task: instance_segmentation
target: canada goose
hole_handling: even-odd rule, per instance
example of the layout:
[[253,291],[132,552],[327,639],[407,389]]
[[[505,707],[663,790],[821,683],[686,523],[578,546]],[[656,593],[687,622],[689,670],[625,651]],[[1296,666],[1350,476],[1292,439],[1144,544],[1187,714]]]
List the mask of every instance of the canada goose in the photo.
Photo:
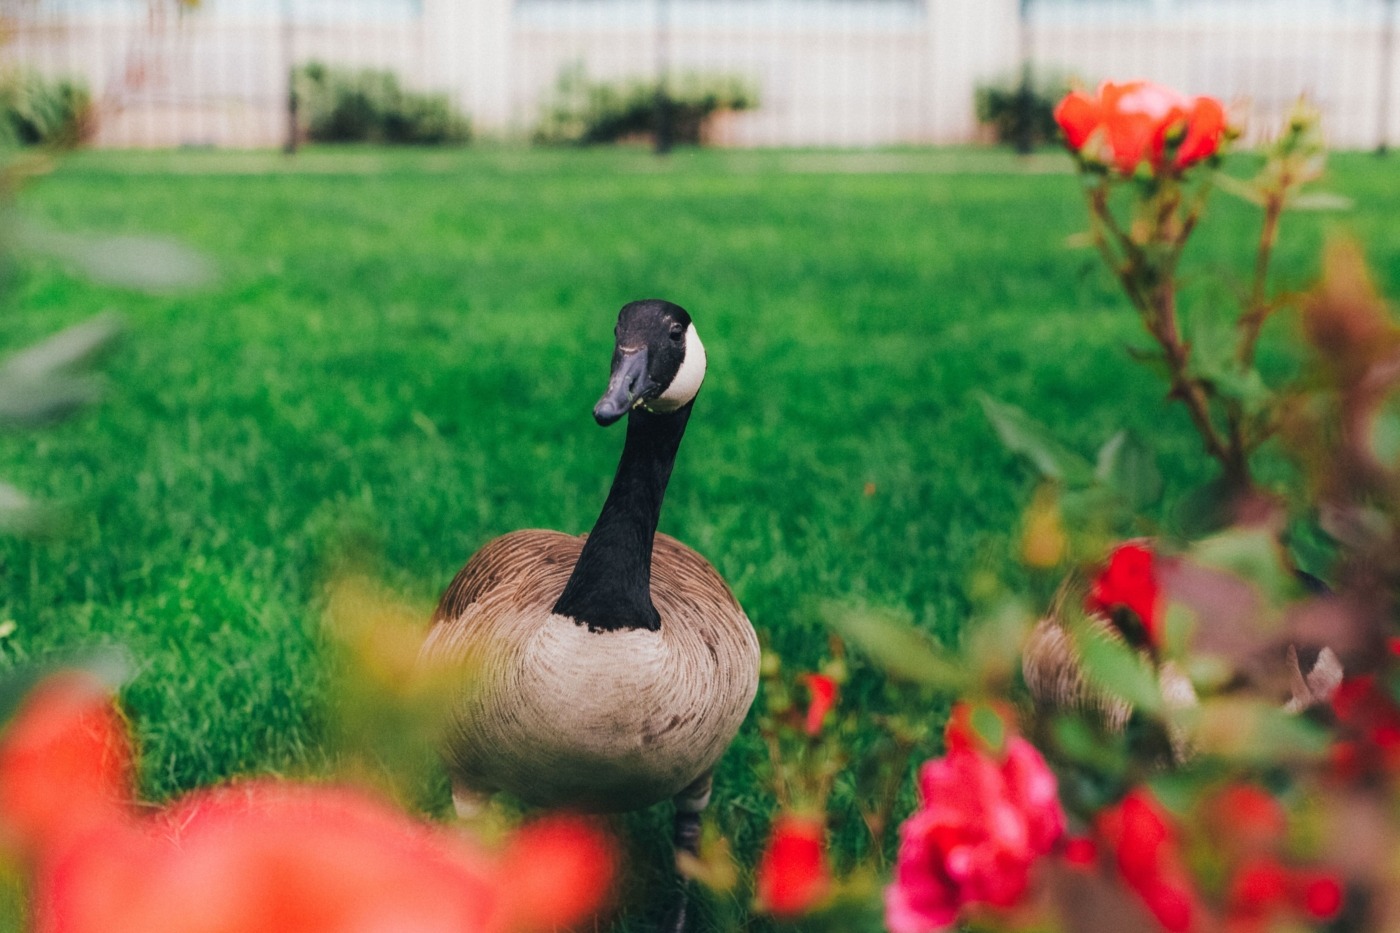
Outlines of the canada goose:
[[[1069,631],[1059,617],[1053,615],[1036,623],[1023,649],[1022,664],[1023,677],[1038,709],[1045,712],[1080,708],[1099,717],[1108,730],[1116,732],[1125,728],[1134,708],[1128,701],[1090,681],[1084,672],[1080,656]],[[1155,646],[1143,636],[1140,625],[1124,625],[1122,615],[1093,614],[1084,621],[1092,636],[1128,644],[1153,666],[1165,708],[1169,710],[1189,709],[1199,702],[1190,679],[1170,660],[1158,664]],[[1172,758],[1182,762],[1189,754],[1189,738],[1181,729],[1172,727],[1169,736]]]
[[[675,800],[675,845],[696,852],[701,812],[709,800],[713,767],[736,734],[756,694],[760,653],[753,627],[718,572],[696,552],[656,530],[664,493],[706,366],[706,353],[687,311],[667,301],[630,302],[619,312],[608,388],[592,412],[602,427],[628,416],[626,438],[617,472],[599,517],[586,537],[545,530],[520,530],[490,541],[471,558],[443,594],[422,653],[431,661],[465,663],[470,673],[454,700],[444,750],[459,813],[473,812],[492,793],[505,790],[532,804],[601,812],[636,810],[667,799]],[[674,928],[684,926],[685,894],[682,887]]]

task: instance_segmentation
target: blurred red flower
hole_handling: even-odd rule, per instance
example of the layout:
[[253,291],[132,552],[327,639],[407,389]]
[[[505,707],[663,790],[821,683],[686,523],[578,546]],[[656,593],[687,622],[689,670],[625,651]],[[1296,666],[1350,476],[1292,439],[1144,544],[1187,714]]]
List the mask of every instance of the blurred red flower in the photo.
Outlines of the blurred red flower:
[[1278,801],[1266,791],[1253,784],[1237,783],[1226,786],[1208,801],[1208,814],[1211,831],[1217,833],[1221,840],[1237,850],[1258,851],[1269,849],[1283,839],[1287,829],[1287,815]]
[[1167,817],[1147,791],[1136,788],[1114,806],[1100,812],[1095,824],[1096,834],[1113,854],[1115,863],[1124,881],[1138,896],[1164,929],[1176,933],[1190,930],[1198,911],[1194,894],[1182,862],[1176,835]]
[[1148,790],[1134,789],[1114,806],[1100,812],[1094,826],[1099,837],[1110,851],[1123,879],[1162,926],[1173,933],[1183,933],[1191,929],[1198,912],[1196,898],[1183,865],[1175,830]]
[[1374,675],[1363,675],[1345,679],[1333,695],[1332,706],[1342,738],[1333,746],[1331,758],[1333,773],[1343,779],[1355,779],[1374,774],[1395,774],[1400,771],[1400,708]]
[[836,682],[829,676],[813,673],[802,674],[798,680],[808,688],[810,699],[805,718],[805,730],[809,736],[815,736],[820,733],[827,713],[835,706],[838,690]]
[[1261,933],[1274,928],[1279,918],[1291,912],[1315,920],[1330,920],[1340,911],[1344,897],[1342,885],[1336,877],[1326,873],[1302,871],[1288,868],[1270,857],[1252,859],[1240,867],[1232,877],[1227,896],[1226,928],[1232,933]]
[[39,685],[25,700],[0,745],[0,831],[6,843],[30,858],[38,852],[126,814],[131,796],[132,757],[126,726],[112,705],[107,688],[91,676],[75,672],[54,677]]
[[616,854],[609,840],[592,821],[577,816],[554,815],[529,824],[516,831],[501,858],[499,869],[505,903],[505,929],[526,933],[569,927],[599,910],[609,889],[616,867]]
[[[1059,803],[1055,778],[1037,751],[1024,739],[1013,736],[1005,743],[1005,754],[999,759],[973,741],[953,740],[945,757],[927,762],[920,773],[921,806],[903,825],[894,882],[886,891],[886,924],[895,933],[923,933],[953,924],[964,905],[976,903],[1008,908],[1018,903],[1028,888],[1032,864],[1055,846],[1064,832],[1065,816]],[[955,724],[966,718],[954,715]]]
[[549,817],[520,831],[500,857],[465,838],[413,820],[360,789],[269,780],[248,781],[194,793],[139,820],[132,805],[130,741],[123,723],[99,685],[66,676],[39,686],[0,742],[0,828],[31,858],[34,928],[41,933],[202,933],[395,930],[410,933],[533,933],[576,923],[599,908],[613,874],[614,855],[606,838],[589,824],[571,817]]
[[774,822],[767,844],[758,864],[756,876],[756,895],[762,909],[776,917],[791,918],[805,914],[826,896],[831,884],[831,875],[825,849],[825,824],[819,817],[797,814],[783,814]]
[[1344,901],[1344,889],[1339,879],[1329,874],[1317,873],[1312,875],[1304,874],[1295,879],[1298,905],[1307,916],[1317,920],[1330,920],[1340,912]]
[[1161,586],[1157,574],[1155,553],[1146,542],[1129,542],[1119,546],[1112,551],[1104,568],[1093,578],[1085,603],[1085,611],[1111,617],[1116,609],[1128,609],[1141,623],[1149,644],[1157,647],[1161,643],[1164,609]]
[[1093,160],[1114,166],[1121,174],[1130,175],[1146,160],[1155,172],[1183,169],[1218,152],[1226,125],[1224,105],[1211,96],[1190,98],[1170,88],[1147,81],[1132,81],[1120,84],[1105,81],[1092,96],[1081,91],[1070,92],[1055,108],[1054,115],[1071,149]]
[[1291,880],[1288,870],[1271,858],[1259,858],[1246,863],[1235,872],[1227,893],[1227,921],[1231,930],[1241,933],[1248,930],[1263,929],[1277,911],[1289,903]]

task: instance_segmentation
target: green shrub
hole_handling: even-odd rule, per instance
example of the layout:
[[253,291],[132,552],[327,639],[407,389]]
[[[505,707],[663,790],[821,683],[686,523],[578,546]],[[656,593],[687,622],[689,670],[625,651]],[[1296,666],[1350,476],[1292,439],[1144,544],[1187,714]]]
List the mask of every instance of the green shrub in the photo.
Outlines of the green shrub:
[[419,145],[448,145],[465,143],[471,138],[470,120],[454,109],[446,94],[418,92],[403,89],[393,72],[370,69],[357,70],[337,68],[314,62],[301,67],[294,75],[293,91],[302,129],[308,139],[317,142],[364,142]]
[[750,110],[758,104],[755,91],[742,79],[733,76],[689,74],[670,81],[664,89],[654,79],[632,78],[610,83],[590,80],[581,66],[572,66],[561,73],[552,98],[546,103],[542,117],[534,133],[535,142],[548,145],[585,145],[617,142],[623,139],[654,136],[664,109],[669,119],[671,143],[694,145],[703,143],[708,122],[717,112]]
[[975,108],[978,121],[990,127],[998,143],[1014,146],[1025,152],[1056,138],[1057,129],[1053,116],[1054,106],[1069,92],[1070,82],[1064,74],[1039,72],[1026,68],[1014,75],[1003,76],[980,85],[975,88]]
[[93,112],[90,94],[81,82],[65,78],[51,79],[31,71],[18,69],[0,72],[0,143],[26,145],[75,146],[90,136],[93,122]]

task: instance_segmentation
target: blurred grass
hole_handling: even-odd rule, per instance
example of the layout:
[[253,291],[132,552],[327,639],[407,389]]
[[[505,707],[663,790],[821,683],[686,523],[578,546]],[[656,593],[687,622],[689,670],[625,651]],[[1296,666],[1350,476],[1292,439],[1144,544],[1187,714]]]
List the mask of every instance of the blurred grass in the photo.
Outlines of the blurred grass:
[[[1186,420],[1123,351],[1138,327],[1092,252],[1068,242],[1086,223],[1068,161],[959,150],[875,152],[684,152],[659,162],[641,151],[538,152],[488,149],[463,152],[310,151],[290,161],[268,153],[86,153],[23,192],[23,213],[54,230],[173,235],[214,257],[220,281],[196,293],[147,297],[88,284],[51,260],[25,259],[9,271],[0,346],[12,348],[109,307],[126,314],[131,333],[110,368],[111,394],[99,407],[52,431],[0,438],[0,477],[71,506],[76,518],[67,536],[36,542],[0,539],[0,618],[18,625],[0,644],[5,664],[94,641],[126,644],[139,663],[126,695],[144,747],[144,787],[157,798],[243,771],[302,773],[327,767],[320,590],[326,565],[347,540],[368,539],[389,583],[425,609],[479,544],[514,527],[586,530],[600,508],[622,439],[588,417],[607,376],[614,313],[628,299],[659,295],[688,307],[705,339],[712,365],[672,483],[662,525],[717,564],[768,641],[795,665],[814,663],[826,646],[813,602],[842,597],[905,610],[941,638],[954,639],[969,615],[968,580],[977,569],[1014,577],[1013,539],[1032,477],[998,445],[972,394],[976,389],[1024,407],[1087,454],[1121,425],[1132,425],[1158,449],[1171,500],[1210,475]],[[1282,283],[1298,288],[1314,273],[1323,232],[1335,226],[1361,235],[1387,292],[1400,295],[1400,196],[1392,164],[1349,155],[1336,159],[1329,187],[1357,201],[1347,214],[1296,216],[1285,231],[1277,265]],[[751,852],[771,803],[752,777],[756,738],[747,732],[727,759],[714,811]],[[1246,269],[1255,228],[1251,209],[1219,197],[1188,258],[1193,270]],[[1205,274],[1189,290],[1197,305],[1219,304],[1227,289]],[[880,684],[870,677],[853,684],[851,701],[872,699]],[[858,846],[852,826],[837,845]]]

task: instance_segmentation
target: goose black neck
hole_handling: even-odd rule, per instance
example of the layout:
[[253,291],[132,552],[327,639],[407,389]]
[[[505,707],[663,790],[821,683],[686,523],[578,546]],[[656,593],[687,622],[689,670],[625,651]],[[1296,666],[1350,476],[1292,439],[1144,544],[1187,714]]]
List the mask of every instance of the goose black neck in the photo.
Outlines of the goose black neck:
[[598,520],[588,536],[572,574],[553,611],[595,630],[660,629],[660,616],[651,599],[650,582],[653,543],[666,487],[693,406],[688,404],[671,413],[654,413],[639,409],[629,413],[626,440],[615,478]]

